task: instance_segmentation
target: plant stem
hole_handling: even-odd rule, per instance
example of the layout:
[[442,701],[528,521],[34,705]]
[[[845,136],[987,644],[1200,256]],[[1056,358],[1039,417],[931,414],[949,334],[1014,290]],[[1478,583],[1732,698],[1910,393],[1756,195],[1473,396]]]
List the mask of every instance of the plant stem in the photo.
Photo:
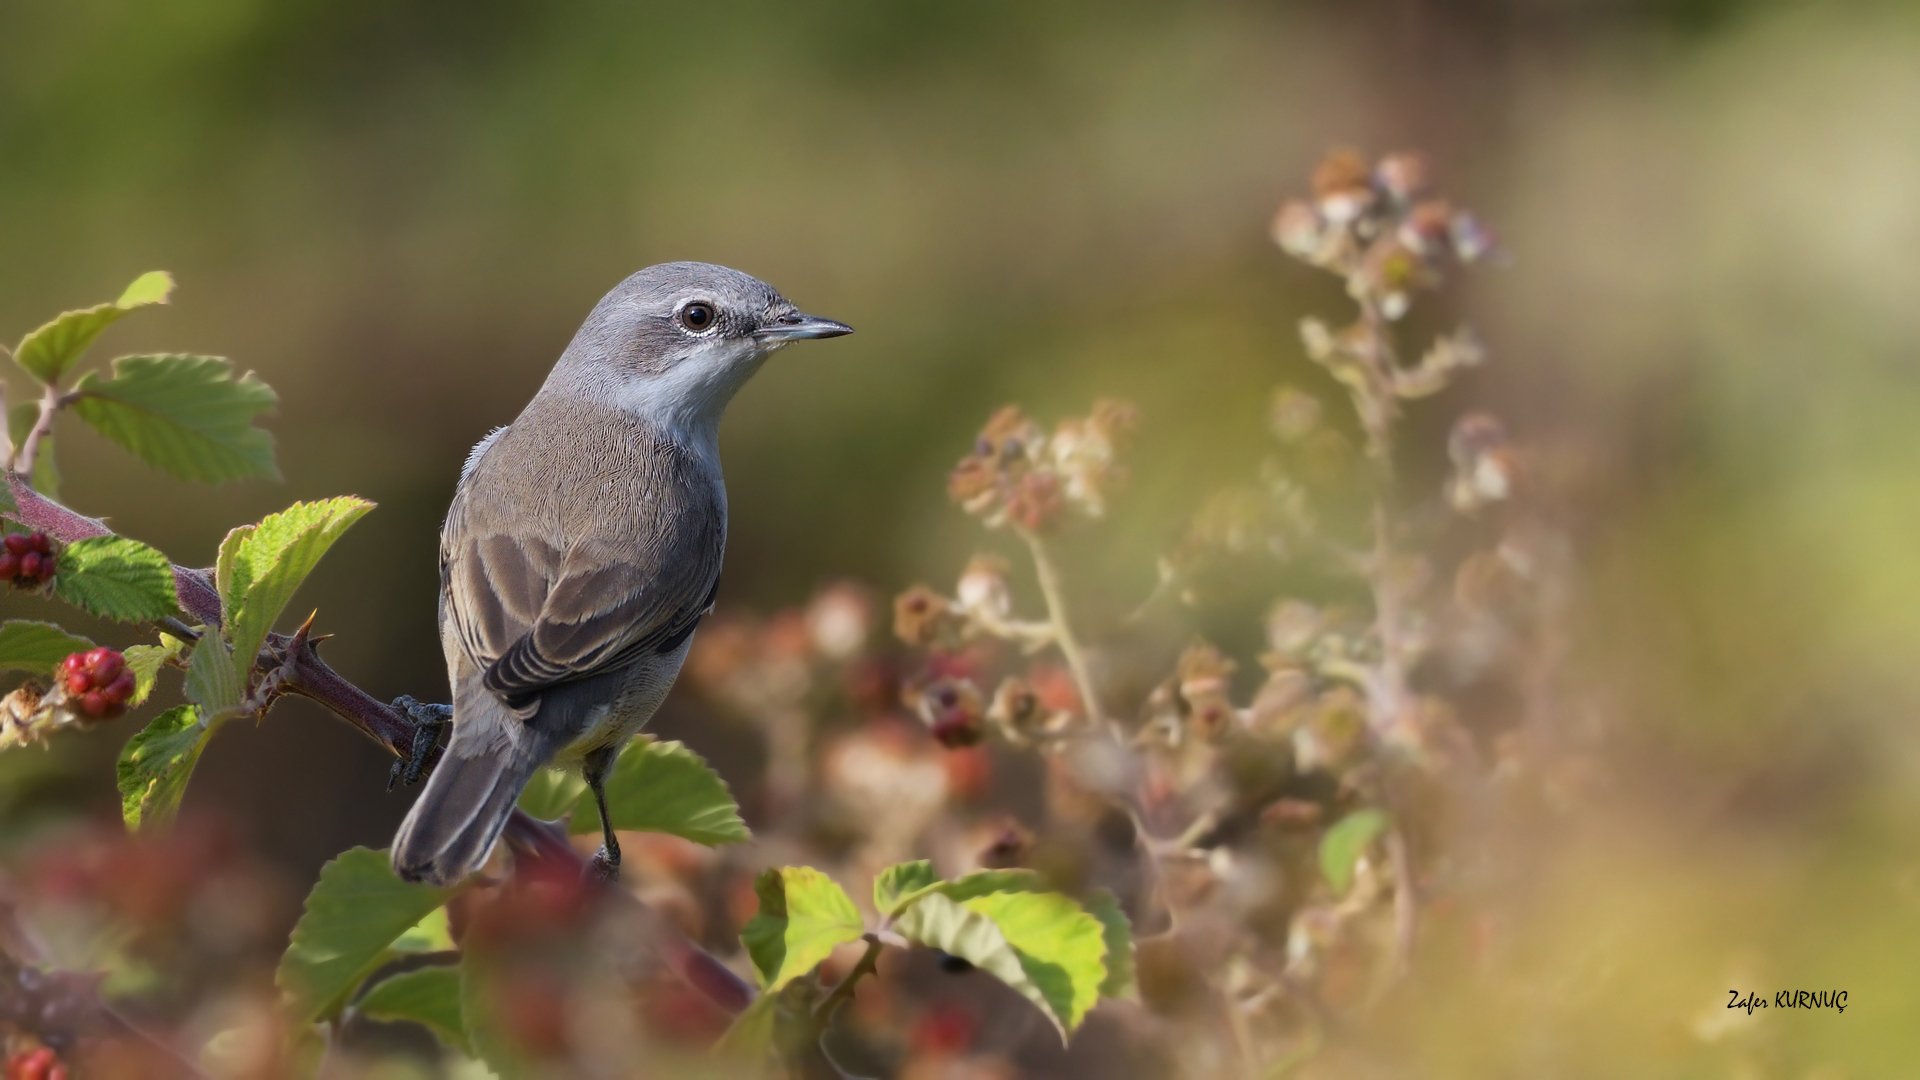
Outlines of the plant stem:
[[1025,529],[1015,529],[1028,545],[1047,609],[1055,640],[1073,676],[1089,720],[1093,725],[1107,728],[1116,741],[1123,741],[1123,733],[1104,715],[1082,652],[1069,623],[1060,575],[1044,540]]
[[62,394],[56,384],[48,383],[40,401],[38,418],[22,444],[14,460],[13,471],[25,477],[31,477],[40,446],[43,440],[51,435],[55,416],[60,408],[71,402],[71,398]]
[[852,998],[855,985],[862,976],[877,973],[877,959],[882,947],[878,934],[870,932],[863,936],[866,943],[865,952],[853,967],[815,1009],[812,1018],[813,1031],[816,1038],[825,1033],[839,1007]]

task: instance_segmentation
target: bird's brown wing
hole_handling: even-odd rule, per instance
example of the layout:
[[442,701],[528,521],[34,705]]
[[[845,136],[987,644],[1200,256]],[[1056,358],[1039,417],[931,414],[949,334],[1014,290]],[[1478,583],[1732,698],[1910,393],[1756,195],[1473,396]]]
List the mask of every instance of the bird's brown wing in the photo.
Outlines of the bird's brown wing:
[[492,484],[485,460],[457,496],[442,537],[443,602],[463,648],[483,676],[483,686],[516,709],[524,709],[552,686],[616,670],[644,656],[673,650],[685,641],[714,600],[724,542],[724,512],[691,457],[676,446],[625,443],[592,458],[571,478],[533,492],[510,484]]

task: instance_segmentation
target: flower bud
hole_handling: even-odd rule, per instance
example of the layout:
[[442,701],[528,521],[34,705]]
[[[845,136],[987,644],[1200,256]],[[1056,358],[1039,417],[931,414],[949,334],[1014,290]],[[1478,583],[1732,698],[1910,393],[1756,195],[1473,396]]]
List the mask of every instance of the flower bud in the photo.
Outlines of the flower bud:
[[916,585],[897,597],[894,604],[894,629],[897,636],[908,645],[922,646],[932,644],[940,639],[951,620],[951,611],[947,600],[924,585]]
[[963,613],[994,621],[1004,620],[1010,615],[1012,605],[1009,587],[1005,577],[1007,566],[1005,560],[993,555],[976,555],[969,562],[958,582],[956,590],[959,608]]

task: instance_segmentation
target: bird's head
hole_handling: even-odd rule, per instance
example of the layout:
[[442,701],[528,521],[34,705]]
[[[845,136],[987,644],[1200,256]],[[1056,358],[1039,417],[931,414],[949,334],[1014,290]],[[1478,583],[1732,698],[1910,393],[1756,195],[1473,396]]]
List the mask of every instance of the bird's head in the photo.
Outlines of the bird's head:
[[845,324],[803,313],[766,283],[744,273],[713,264],[682,262],[652,266],[631,276],[601,299],[554,370],[554,376],[567,390],[606,400],[672,430],[694,433],[713,430],[730,399],[773,351],[795,340],[841,336],[853,331]]

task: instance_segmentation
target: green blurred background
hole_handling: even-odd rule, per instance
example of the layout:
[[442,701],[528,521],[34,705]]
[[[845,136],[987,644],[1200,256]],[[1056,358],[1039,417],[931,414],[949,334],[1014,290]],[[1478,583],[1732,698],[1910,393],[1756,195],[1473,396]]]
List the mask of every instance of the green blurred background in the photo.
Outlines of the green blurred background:
[[[381,504],[340,546],[294,606],[318,605],[330,660],[377,694],[444,695],[433,617],[436,530],[466,447],[519,410],[597,297],[635,268],[676,258],[723,262],[767,279],[805,308],[856,325],[854,338],[787,350],[740,396],[723,429],[734,520],[722,604],[770,609],[847,575],[891,592],[920,577],[944,584],[978,535],[944,499],[941,478],[991,407],[1015,399],[1048,420],[1108,393],[1144,406],[1136,492],[1113,534],[1079,561],[1093,608],[1127,605],[1203,490],[1248,475],[1262,452],[1266,390],[1282,379],[1327,391],[1294,339],[1300,313],[1344,310],[1337,284],[1286,260],[1266,239],[1267,218],[1329,145],[1429,151],[1445,189],[1497,226],[1512,263],[1469,279],[1452,299],[1489,340],[1495,363],[1417,414],[1407,438],[1411,484],[1437,484],[1450,417],[1478,406],[1580,463],[1578,679],[1613,747],[1610,812],[1571,825],[1515,903],[1528,931],[1511,980],[1496,989],[1436,980],[1434,1004],[1394,1021],[1438,1075],[1900,1076],[1920,1074],[1920,663],[1920,11],[1909,5],[1688,0],[1515,0],[1164,4],[737,2],[708,4],[11,0],[0,5],[0,337],[11,341],[60,310],[108,299],[141,270],[168,268],[181,283],[171,307],[116,326],[98,355],[157,349],[225,354],[276,386],[283,483],[206,491],[148,471],[69,421],[58,440],[68,502],[190,563],[208,564],[225,529],[303,498],[355,492]],[[384,845],[408,798],[384,793],[386,760],[351,731],[300,702],[216,741],[186,803],[226,816],[297,883],[346,845]],[[112,814],[115,729],[8,770],[0,811],[16,824],[61,808]],[[1732,987],[1850,990],[1845,1015],[1772,1012],[1726,1033],[1702,1028]]]

